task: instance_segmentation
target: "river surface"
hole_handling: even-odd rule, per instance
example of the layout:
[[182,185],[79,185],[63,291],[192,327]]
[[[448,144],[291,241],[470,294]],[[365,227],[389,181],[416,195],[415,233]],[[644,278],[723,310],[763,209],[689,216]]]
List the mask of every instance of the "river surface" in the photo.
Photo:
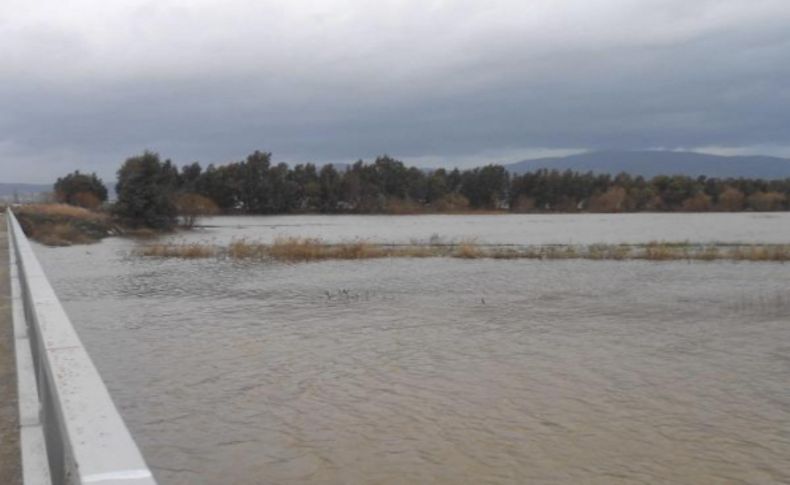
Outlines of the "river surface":
[[[790,483],[790,265],[780,263],[395,259],[297,264],[142,259],[129,255],[138,242],[114,238],[92,246],[35,250],[160,484],[225,484],[688,483]],[[473,239],[488,243],[517,244],[672,241],[711,242],[790,242],[790,217],[786,214],[703,215],[323,217],[319,216],[216,218],[205,229],[164,239],[228,241],[234,238],[269,240],[279,235],[319,237],[333,241],[359,238],[384,242]]]

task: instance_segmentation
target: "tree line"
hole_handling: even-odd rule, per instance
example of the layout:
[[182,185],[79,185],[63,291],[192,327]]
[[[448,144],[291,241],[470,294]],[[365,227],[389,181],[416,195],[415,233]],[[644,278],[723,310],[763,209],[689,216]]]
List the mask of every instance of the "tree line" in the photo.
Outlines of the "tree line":
[[[189,225],[196,216],[215,212],[249,214],[336,213],[387,214],[481,211],[548,212],[727,211],[774,211],[790,209],[790,179],[775,180],[692,177],[680,175],[663,175],[648,179],[623,173],[616,175],[542,169],[520,175],[512,175],[500,164],[464,170],[425,170],[409,166],[388,156],[381,156],[368,164],[361,160],[342,169],[331,165],[299,164],[291,167],[284,163],[272,164],[271,153],[256,151],[243,160],[218,166],[211,164],[204,168],[197,162],[178,167],[170,160],[162,160],[158,154],[146,151],[125,161],[117,173],[117,199],[111,207],[114,214],[132,224],[161,228],[172,227],[179,217]],[[58,201],[94,208],[107,200],[107,189],[96,176],[76,172],[59,179],[54,186]]]

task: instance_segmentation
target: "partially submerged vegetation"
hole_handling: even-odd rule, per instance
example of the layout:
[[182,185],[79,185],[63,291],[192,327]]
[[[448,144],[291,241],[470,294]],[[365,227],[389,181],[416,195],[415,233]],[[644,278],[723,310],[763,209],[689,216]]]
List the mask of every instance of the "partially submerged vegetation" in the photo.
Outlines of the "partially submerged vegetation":
[[161,162],[157,155],[145,151],[144,155],[128,158],[118,172],[117,199],[114,203],[108,203],[108,189],[95,174],[84,174],[77,171],[57,179],[49,200],[57,203],[44,203],[15,206],[14,210],[26,234],[31,238],[45,245],[56,246],[91,243],[114,234],[122,234],[134,237],[143,237],[173,230],[178,226],[191,229],[201,216],[217,213],[216,204],[211,200],[190,190],[181,180],[182,175],[170,161]]
[[520,246],[482,245],[470,240],[449,244],[410,244],[406,245],[378,244],[362,241],[331,243],[311,238],[280,238],[270,244],[237,239],[226,247],[200,243],[174,243],[145,245],[134,251],[137,256],[148,257],[192,259],[225,258],[236,260],[262,261],[305,262],[327,260],[357,260],[362,259],[448,257],[464,259],[528,259],[551,260],[575,259],[596,260],[701,261],[790,261],[790,245],[701,245],[686,243],[655,242],[635,245],[617,244]]
[[[131,225],[105,211],[93,210],[73,205],[58,203],[38,203],[14,206],[13,211],[26,235],[30,238],[42,244],[49,246],[69,246],[77,244],[89,244],[97,242],[104,238],[116,235],[145,239],[155,237],[163,233],[163,229],[155,229],[142,225]],[[196,219],[193,214],[190,219],[190,228]]]
[[112,204],[107,204],[108,192],[102,181],[94,174],[90,175],[82,174],[78,171],[58,179],[54,186],[54,200],[59,203],[44,203],[19,206],[14,209],[26,234],[31,238],[45,245],[56,246],[91,243],[114,234],[123,234],[134,237],[144,237],[172,230],[179,225],[185,228],[192,228],[201,216],[213,214],[217,211],[214,202],[203,196],[188,191],[178,183],[179,171],[168,162],[162,163],[156,155],[146,152],[143,156],[129,158],[118,173],[117,195],[119,200]]
[[27,236],[43,244],[51,246],[68,246],[74,244],[84,244],[96,242],[117,232],[117,228],[107,215],[80,207],[64,204],[31,204],[13,208],[14,212]]

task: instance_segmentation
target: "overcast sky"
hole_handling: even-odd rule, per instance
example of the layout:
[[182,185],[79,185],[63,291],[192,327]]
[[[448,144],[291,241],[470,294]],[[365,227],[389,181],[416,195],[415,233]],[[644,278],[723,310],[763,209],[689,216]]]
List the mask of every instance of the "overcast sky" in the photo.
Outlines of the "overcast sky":
[[205,164],[239,160],[255,149],[273,152],[276,162],[349,162],[386,153],[421,166],[467,166],[602,148],[692,149],[709,152],[790,155],[790,0],[391,0],[69,0],[1,0],[0,5],[0,181],[48,182],[71,170],[95,171],[110,180],[123,159],[149,148],[181,164],[197,160]]

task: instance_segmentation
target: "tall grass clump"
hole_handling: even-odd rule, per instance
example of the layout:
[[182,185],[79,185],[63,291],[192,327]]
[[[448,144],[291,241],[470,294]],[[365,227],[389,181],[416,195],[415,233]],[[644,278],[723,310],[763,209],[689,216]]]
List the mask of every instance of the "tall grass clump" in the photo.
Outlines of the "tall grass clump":
[[27,236],[40,243],[50,246],[65,246],[95,242],[113,233],[115,229],[107,215],[80,207],[64,204],[30,204],[14,208],[14,212]]
[[781,262],[790,261],[790,245],[749,245],[733,246],[715,245],[697,246],[686,243],[663,243],[654,242],[643,245],[617,245],[597,244],[588,246],[576,245],[522,246],[481,246],[472,241],[466,241],[453,245],[412,244],[402,246],[396,245],[376,244],[365,241],[330,243],[314,238],[289,237],[276,239],[272,244],[253,242],[244,239],[234,240],[225,248],[200,243],[184,244],[149,244],[135,251],[140,256],[181,258],[186,259],[214,257],[225,257],[236,260],[268,260],[290,262],[305,262],[327,260],[354,260],[384,258],[405,258],[450,257],[462,259],[476,259],[487,258],[503,260],[517,259],[564,260],[574,259],[621,261],[625,260],[670,261],[770,261]]
[[790,261],[790,246],[786,245],[773,245],[771,246],[760,246],[738,247],[731,251],[729,259],[740,261],[754,261],[758,262],[763,261],[785,262]]
[[267,257],[268,255],[267,247],[262,244],[249,241],[245,239],[234,239],[229,245],[227,249],[227,256],[233,259],[262,259]]
[[198,243],[185,243],[183,244],[149,244],[135,250],[136,254],[140,256],[163,258],[192,259],[202,259],[214,257],[218,255],[218,251],[214,246]]
[[327,249],[327,245],[319,240],[312,238],[303,238],[289,237],[287,238],[277,238],[274,242],[268,249],[268,254],[274,259],[286,261],[310,261],[320,259],[326,259]]
[[654,261],[664,261],[681,259],[675,248],[665,243],[651,242],[644,247],[642,255],[643,259]]
[[485,256],[484,252],[476,242],[472,240],[466,240],[468,241],[463,241],[458,244],[453,253],[453,257],[464,259],[477,259]]
[[719,248],[715,246],[708,246],[699,251],[696,255],[698,260],[707,261],[712,261],[720,259],[723,256]]
[[272,259],[284,261],[299,262],[333,259],[353,260],[358,259],[370,259],[394,256],[398,254],[392,248],[363,241],[358,241],[343,243],[331,244],[315,238],[307,238],[290,237],[276,239],[273,244],[267,247],[268,254]]
[[106,220],[107,216],[105,214],[93,211],[81,207],[65,204],[53,203],[51,204],[32,204],[24,205],[14,209],[15,214],[20,215],[32,215],[42,217],[87,220]]

